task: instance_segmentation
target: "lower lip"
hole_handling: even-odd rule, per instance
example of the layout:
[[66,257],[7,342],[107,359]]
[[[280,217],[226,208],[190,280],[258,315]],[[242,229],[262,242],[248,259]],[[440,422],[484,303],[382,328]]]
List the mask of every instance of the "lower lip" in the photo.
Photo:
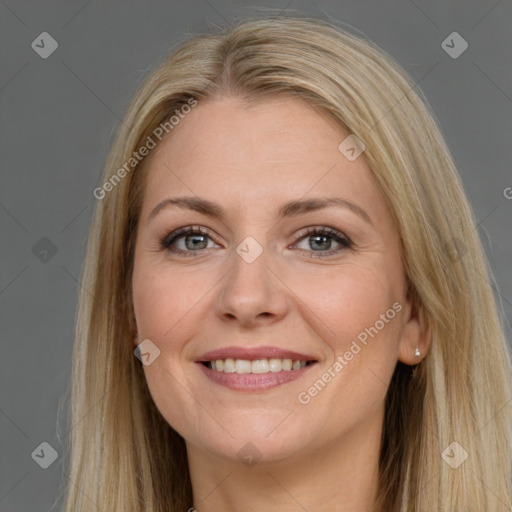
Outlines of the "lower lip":
[[205,376],[215,383],[236,391],[257,391],[270,389],[297,379],[305,375],[316,363],[315,362],[296,370],[272,372],[261,374],[245,374],[229,373],[213,370],[207,367],[203,363],[198,363]]

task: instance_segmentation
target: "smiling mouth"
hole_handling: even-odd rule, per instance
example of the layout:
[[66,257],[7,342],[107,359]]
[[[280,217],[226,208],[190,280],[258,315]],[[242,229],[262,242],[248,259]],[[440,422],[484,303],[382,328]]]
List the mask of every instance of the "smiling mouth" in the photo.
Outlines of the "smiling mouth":
[[200,363],[208,368],[217,372],[244,374],[261,374],[285,372],[292,372],[298,370],[315,363],[317,361],[311,360],[306,361],[287,359],[272,358],[270,359],[258,359],[252,360],[228,358],[226,359],[219,359],[212,361],[203,361]]

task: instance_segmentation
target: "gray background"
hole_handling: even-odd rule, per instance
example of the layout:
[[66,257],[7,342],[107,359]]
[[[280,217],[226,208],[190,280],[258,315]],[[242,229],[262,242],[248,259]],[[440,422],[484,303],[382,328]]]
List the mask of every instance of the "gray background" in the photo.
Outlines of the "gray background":
[[[66,419],[75,306],[86,237],[94,202],[92,191],[98,185],[112,136],[132,94],[169,48],[188,34],[207,31],[210,25],[261,13],[261,6],[274,7],[291,15],[296,10],[316,17],[337,19],[360,30],[401,63],[427,95],[451,149],[479,223],[478,229],[497,280],[496,295],[501,302],[509,341],[512,307],[511,238],[510,233],[512,202],[503,192],[512,185],[510,145],[512,141],[511,25],[512,6],[510,0],[490,1],[317,1],[240,2],[216,0],[199,0],[175,2],[25,1],[0,1],[0,120],[1,146],[0,229],[2,234],[0,280],[1,343],[0,398],[0,511],[60,511],[63,475],[63,449],[69,430]],[[440,45],[453,30],[461,34],[470,46],[457,60],[450,57]],[[46,30],[60,45],[48,59],[42,59],[31,47],[32,41]],[[60,455],[48,469],[42,469],[30,456],[46,440]]]

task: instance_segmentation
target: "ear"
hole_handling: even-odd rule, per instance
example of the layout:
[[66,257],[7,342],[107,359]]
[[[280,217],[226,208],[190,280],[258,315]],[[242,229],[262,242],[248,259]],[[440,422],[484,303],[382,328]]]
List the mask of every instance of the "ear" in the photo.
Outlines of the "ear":
[[[401,334],[399,347],[398,360],[403,363],[409,365],[416,365],[424,359],[430,348],[431,342],[431,335],[429,326],[423,310],[411,296],[406,301],[403,315],[404,323]],[[415,355],[418,348],[420,356]]]

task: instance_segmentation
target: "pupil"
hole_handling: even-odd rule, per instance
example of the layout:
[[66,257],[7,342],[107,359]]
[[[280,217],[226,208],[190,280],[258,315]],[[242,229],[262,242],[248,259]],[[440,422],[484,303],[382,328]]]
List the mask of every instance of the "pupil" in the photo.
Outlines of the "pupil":
[[318,235],[314,235],[316,236],[311,236],[310,238],[313,242],[313,244],[316,244],[318,240],[324,241],[319,244],[319,248],[324,249],[329,249],[331,245],[331,242],[330,237]]
[[[201,249],[206,247],[200,247],[200,244],[205,242],[206,237],[203,235],[190,235],[186,237],[185,242],[187,249],[190,249],[199,248]],[[189,242],[192,241],[191,245]],[[200,238],[203,240],[198,240]]]

